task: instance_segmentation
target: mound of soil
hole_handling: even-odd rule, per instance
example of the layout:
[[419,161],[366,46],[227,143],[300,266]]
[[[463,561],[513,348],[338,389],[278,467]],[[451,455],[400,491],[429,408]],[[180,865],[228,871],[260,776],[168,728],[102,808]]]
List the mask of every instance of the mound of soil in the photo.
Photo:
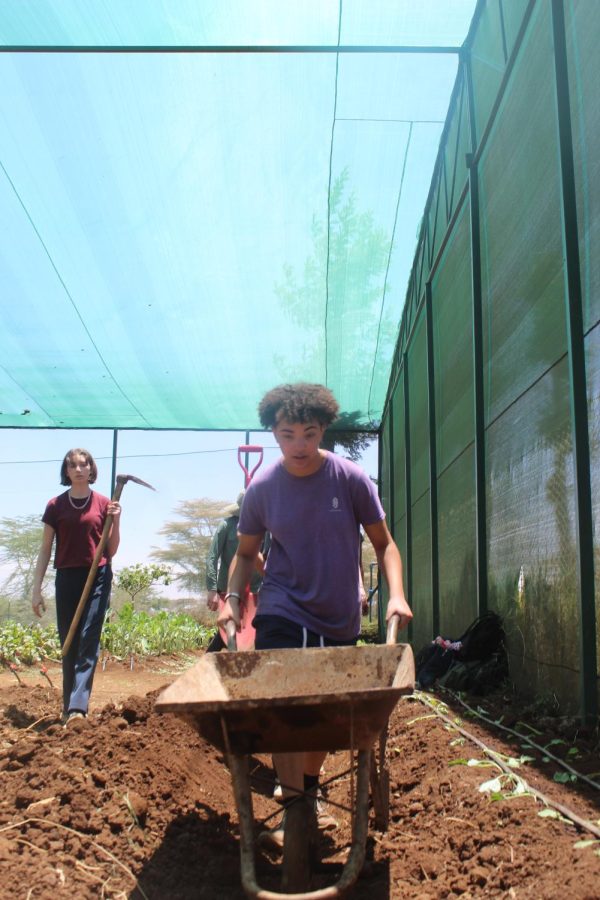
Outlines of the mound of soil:
[[[0,686],[0,896],[4,898],[122,898],[161,900],[241,898],[237,815],[230,776],[222,756],[181,719],[154,713],[157,690],[143,696],[144,672],[139,666],[127,677],[132,696],[106,705],[64,729],[58,718],[58,691],[40,684]],[[564,784],[553,779],[566,773],[542,752],[522,747],[523,740],[469,716],[463,706],[445,708],[446,716],[486,746],[513,760],[528,755],[514,772],[564,810],[542,818],[543,802],[504,784],[495,796],[478,788],[501,773],[496,767],[481,768],[468,761],[490,761],[483,748],[436,715],[425,699],[402,699],[390,719],[388,746],[391,792],[389,829],[383,834],[370,825],[366,863],[352,896],[372,900],[394,897],[427,899],[451,897],[596,898],[600,895],[600,840],[571,818],[585,820],[600,830],[599,792],[581,779]],[[323,862],[313,884],[318,888],[337,880],[351,840],[349,753],[331,754],[326,761],[327,798],[340,826],[322,839]],[[600,781],[597,732],[573,731],[575,723],[543,723],[519,725],[517,711],[503,720],[595,780]],[[251,758],[257,831],[277,810],[270,757]],[[279,861],[257,852],[257,877],[262,887],[279,891]],[[498,719],[502,696],[483,702],[491,719]]]

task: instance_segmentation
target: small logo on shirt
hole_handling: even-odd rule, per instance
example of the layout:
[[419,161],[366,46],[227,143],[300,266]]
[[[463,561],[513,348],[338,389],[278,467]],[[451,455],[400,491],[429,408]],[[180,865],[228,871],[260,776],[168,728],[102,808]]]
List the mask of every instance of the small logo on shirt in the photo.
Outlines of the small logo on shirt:
[[332,510],[334,511],[338,511],[339,509],[339,500],[335,495],[332,499]]

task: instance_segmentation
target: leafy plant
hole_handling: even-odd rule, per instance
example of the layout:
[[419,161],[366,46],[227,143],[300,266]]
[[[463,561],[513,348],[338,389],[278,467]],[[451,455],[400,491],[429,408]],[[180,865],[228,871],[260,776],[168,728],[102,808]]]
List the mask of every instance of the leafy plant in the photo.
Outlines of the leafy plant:
[[29,626],[13,621],[8,621],[0,626],[0,664],[7,666],[14,665],[32,665],[47,659],[60,659],[60,645],[55,625],[44,628],[37,625]]
[[162,611],[152,615],[144,611],[136,612],[131,604],[126,604],[120,612],[105,622],[101,640],[102,649],[119,658],[173,654],[205,646],[210,638],[214,629],[198,623],[188,614],[174,614]]
[[132,608],[139,596],[147,595],[153,585],[157,584],[170,585],[172,578],[170,568],[156,564],[143,565],[139,563],[117,571],[115,579],[116,585],[129,596]]

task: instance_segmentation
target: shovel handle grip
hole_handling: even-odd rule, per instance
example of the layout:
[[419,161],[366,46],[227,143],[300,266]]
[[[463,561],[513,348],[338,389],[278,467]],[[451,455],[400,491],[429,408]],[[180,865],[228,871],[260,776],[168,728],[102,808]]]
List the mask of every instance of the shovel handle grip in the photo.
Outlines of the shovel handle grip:
[[[259,445],[242,445],[238,447],[238,462],[244,473],[245,477],[245,487],[248,487],[253,476],[262,463],[263,457],[263,447]],[[259,453],[259,458],[255,466],[249,471],[242,460],[242,454],[248,454],[251,453]]]
[[225,630],[227,637],[227,651],[237,651],[237,631],[235,622],[231,619],[226,622]]

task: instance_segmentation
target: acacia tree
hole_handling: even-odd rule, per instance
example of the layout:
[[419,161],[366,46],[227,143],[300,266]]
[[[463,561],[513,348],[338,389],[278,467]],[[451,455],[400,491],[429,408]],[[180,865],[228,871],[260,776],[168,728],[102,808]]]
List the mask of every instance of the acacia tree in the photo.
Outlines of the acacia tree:
[[120,569],[116,574],[115,579],[115,586],[128,596],[130,604],[134,609],[136,604],[148,606],[154,598],[153,586],[160,583],[168,586],[171,582],[171,572],[170,568],[156,564],[143,565],[140,563]]
[[222,519],[226,501],[201,498],[201,499],[181,501],[173,511],[180,518],[165,523],[158,533],[167,538],[167,548],[153,548],[150,555],[152,559],[171,567],[173,578],[182,588],[196,595],[205,592],[206,568],[206,560],[213,534]]
[[[0,615],[6,616],[25,621],[32,621],[31,600],[35,569],[42,538],[43,528],[39,516],[6,517],[0,519],[0,565],[8,574],[0,585],[3,603],[0,609]],[[51,581],[52,575],[47,573],[44,580],[44,586]]]

